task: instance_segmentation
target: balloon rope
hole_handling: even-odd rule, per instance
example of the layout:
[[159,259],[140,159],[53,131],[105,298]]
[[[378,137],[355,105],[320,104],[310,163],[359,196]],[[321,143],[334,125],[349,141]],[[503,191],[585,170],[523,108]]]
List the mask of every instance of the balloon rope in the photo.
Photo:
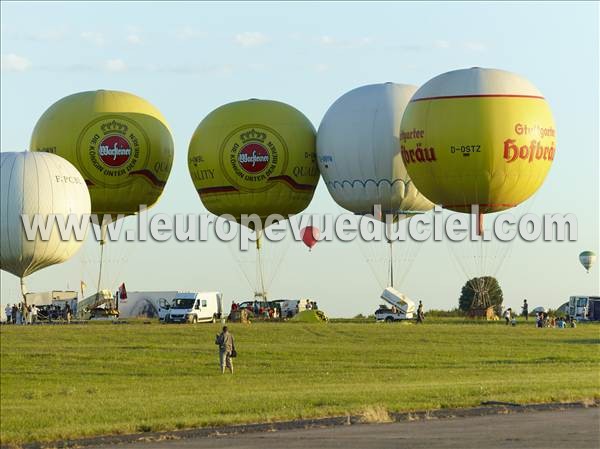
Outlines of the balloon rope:
[[21,294],[22,292],[23,302],[26,307],[27,305],[27,300],[26,296],[27,290],[25,284],[24,277],[21,277],[20,280]]
[[103,223],[101,226],[100,253],[99,270],[98,276],[97,287],[97,300],[100,300],[100,292],[102,276],[103,261],[105,240],[106,227]]
[[391,234],[391,224],[386,222],[386,227],[388,234],[386,237],[389,244],[390,266],[390,287],[394,288],[394,278],[393,257],[393,241],[389,238]]
[[261,236],[261,232],[257,230],[257,238],[256,242],[257,254],[257,260],[259,272],[259,277],[262,297],[265,302],[267,299],[267,294],[265,290],[264,277],[261,256],[261,246],[260,242]]

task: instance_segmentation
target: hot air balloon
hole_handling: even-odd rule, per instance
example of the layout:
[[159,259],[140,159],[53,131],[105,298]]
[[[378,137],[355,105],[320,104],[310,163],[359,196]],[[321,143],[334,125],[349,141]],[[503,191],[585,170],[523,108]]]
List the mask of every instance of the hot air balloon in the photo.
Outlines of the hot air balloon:
[[[326,113],[320,125],[317,136],[317,151],[319,168],[329,192],[338,205],[357,214],[374,214],[376,205],[382,208],[375,218],[383,220],[387,214],[397,220],[430,210],[434,205],[418,191],[408,174],[400,153],[400,123],[406,106],[417,88],[411,85],[384,83],[363,86],[350,91],[336,100]],[[393,286],[392,241],[387,241],[390,245],[390,276],[389,285]]]
[[306,226],[301,231],[301,237],[303,242],[309,248],[309,252],[317,244],[320,236],[320,232],[318,228],[313,226]]
[[[515,207],[533,195],[543,183],[555,157],[556,147],[556,131],[550,107],[538,89],[524,77],[502,70],[478,68],[471,68],[447,72],[432,79],[419,88],[410,100],[402,119],[400,136],[402,157],[409,174],[417,187],[429,200],[450,210],[469,213],[473,205],[477,205],[477,234],[483,234],[483,214],[498,212]],[[474,277],[464,267],[472,260],[476,261],[477,269],[490,270],[495,263],[497,269],[507,253],[508,244],[476,245],[479,256],[456,258],[467,277]],[[469,247],[472,242],[466,241],[455,247]],[[484,308],[489,305],[483,300],[477,305]],[[489,296],[482,293],[481,299]],[[491,284],[482,289],[492,288]],[[484,255],[494,253],[493,257]]]
[[[65,97],[48,108],[37,122],[31,140],[32,151],[54,153],[67,159],[81,172],[90,191],[92,212],[101,216],[98,222],[102,223],[102,215],[107,214],[114,220],[120,215],[131,215],[136,213],[142,205],[150,207],[158,201],[169,176],[173,160],[173,142],[169,128],[162,114],[152,105],[145,100],[130,93],[106,90],[98,90],[78,93]],[[101,284],[103,248],[106,230],[106,224],[102,227],[100,272],[98,283],[98,292]]]
[[588,274],[590,272],[589,271],[594,264],[595,264],[597,257],[595,253],[591,251],[582,251],[579,256],[579,260],[581,264],[585,269]]
[[52,220],[51,215],[63,216],[66,220],[68,215],[73,214],[77,220],[89,219],[90,210],[90,196],[82,176],[73,165],[63,158],[50,154],[26,152],[1,152],[0,157],[1,184],[0,196],[0,268],[20,278],[23,296],[26,292],[24,278],[40,269],[66,261],[76,253],[84,241],[76,239],[75,232],[61,240],[58,227],[55,222],[46,240],[41,231],[35,234],[34,240],[28,240],[22,221],[22,214],[32,223],[36,214],[42,223]]
[[[319,177],[315,152],[315,130],[309,120],[298,110],[286,104],[276,101],[252,99],[227,104],[212,111],[197,127],[189,145],[188,166],[195,187],[204,206],[215,215],[229,214],[239,222],[243,214],[256,214],[263,222],[270,214],[290,215],[299,213],[307,207],[313,196]],[[260,257],[260,234],[257,238],[257,250],[259,277],[263,279]],[[257,295],[266,298],[264,281],[260,281],[262,291]]]
[[[412,97],[403,116],[400,136],[403,160],[417,188],[430,200],[448,209],[461,212],[471,212],[471,205],[477,205],[481,214],[501,211],[517,206],[535,193],[543,183],[553,161],[556,150],[556,131],[550,107],[538,89],[523,77],[503,70],[472,68],[448,72],[427,81]],[[482,227],[480,214],[480,231]]]

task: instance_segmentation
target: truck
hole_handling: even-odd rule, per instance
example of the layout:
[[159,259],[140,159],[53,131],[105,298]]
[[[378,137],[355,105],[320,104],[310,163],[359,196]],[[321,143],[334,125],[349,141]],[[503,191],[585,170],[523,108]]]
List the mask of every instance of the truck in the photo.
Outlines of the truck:
[[177,292],[170,304],[166,304],[168,308],[164,318],[164,322],[169,323],[188,323],[209,322],[214,323],[222,317],[222,293],[218,292]]
[[382,299],[392,306],[391,308],[386,305],[381,305],[374,315],[377,321],[393,322],[396,321],[410,320],[416,318],[416,310],[415,303],[402,293],[392,287],[387,287],[382,293],[380,297]]
[[54,290],[43,292],[34,292],[26,293],[25,298],[28,305],[36,305],[38,312],[37,317],[38,321],[54,321],[64,319],[66,306],[69,305],[73,316],[76,316],[78,308],[78,293],[75,291],[62,291]]
[[568,305],[566,309],[567,313],[570,317],[579,321],[600,321],[600,296],[571,296],[569,299]]

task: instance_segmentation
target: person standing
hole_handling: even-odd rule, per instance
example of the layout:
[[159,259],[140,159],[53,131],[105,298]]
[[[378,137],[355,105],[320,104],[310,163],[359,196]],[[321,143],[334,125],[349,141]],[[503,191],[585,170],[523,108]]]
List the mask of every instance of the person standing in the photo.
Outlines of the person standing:
[[22,303],[19,303],[17,310],[16,317],[16,323],[17,325],[21,325],[22,323],[23,310]]
[[228,326],[223,326],[222,333],[217,335],[215,340],[215,344],[219,346],[219,353],[220,365],[222,374],[224,374],[227,367],[230,371],[232,375],[233,373],[232,357],[236,355],[234,354],[235,350],[234,338],[232,334],[228,331]]
[[66,319],[68,324],[70,324],[72,315],[72,311],[70,305],[67,303],[65,307],[65,313]]
[[417,323],[423,323],[424,319],[424,313],[423,308],[422,301],[419,301],[419,304],[417,310]]
[[528,306],[527,299],[524,299],[524,300],[522,308],[522,314],[527,322],[528,320]]
[[37,321],[38,313],[38,309],[34,303],[31,307],[31,315],[30,313],[31,320],[31,324],[35,324]]
[[11,324],[12,322],[12,306],[9,305],[11,304],[7,304],[5,308],[6,322],[7,324]]
[[28,306],[24,303],[22,303],[21,322],[22,325],[27,325],[28,323]]
[[12,321],[12,324],[17,324],[17,320],[18,308],[16,304],[13,304],[12,309],[11,317]]
[[506,325],[509,325],[511,321],[511,308],[509,308],[505,310],[504,314],[505,322],[506,320]]

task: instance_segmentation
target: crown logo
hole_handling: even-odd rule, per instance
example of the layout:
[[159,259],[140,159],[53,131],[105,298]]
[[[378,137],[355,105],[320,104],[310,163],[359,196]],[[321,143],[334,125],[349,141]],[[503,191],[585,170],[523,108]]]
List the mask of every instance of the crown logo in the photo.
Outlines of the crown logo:
[[245,143],[251,141],[255,141],[264,142],[267,137],[266,133],[256,131],[255,129],[251,129],[253,130],[240,134],[240,137],[243,143]]
[[102,131],[105,135],[111,133],[118,133],[123,135],[127,135],[126,134],[128,130],[128,126],[126,124],[118,122],[115,120],[111,121],[113,122],[106,123],[100,126]]

